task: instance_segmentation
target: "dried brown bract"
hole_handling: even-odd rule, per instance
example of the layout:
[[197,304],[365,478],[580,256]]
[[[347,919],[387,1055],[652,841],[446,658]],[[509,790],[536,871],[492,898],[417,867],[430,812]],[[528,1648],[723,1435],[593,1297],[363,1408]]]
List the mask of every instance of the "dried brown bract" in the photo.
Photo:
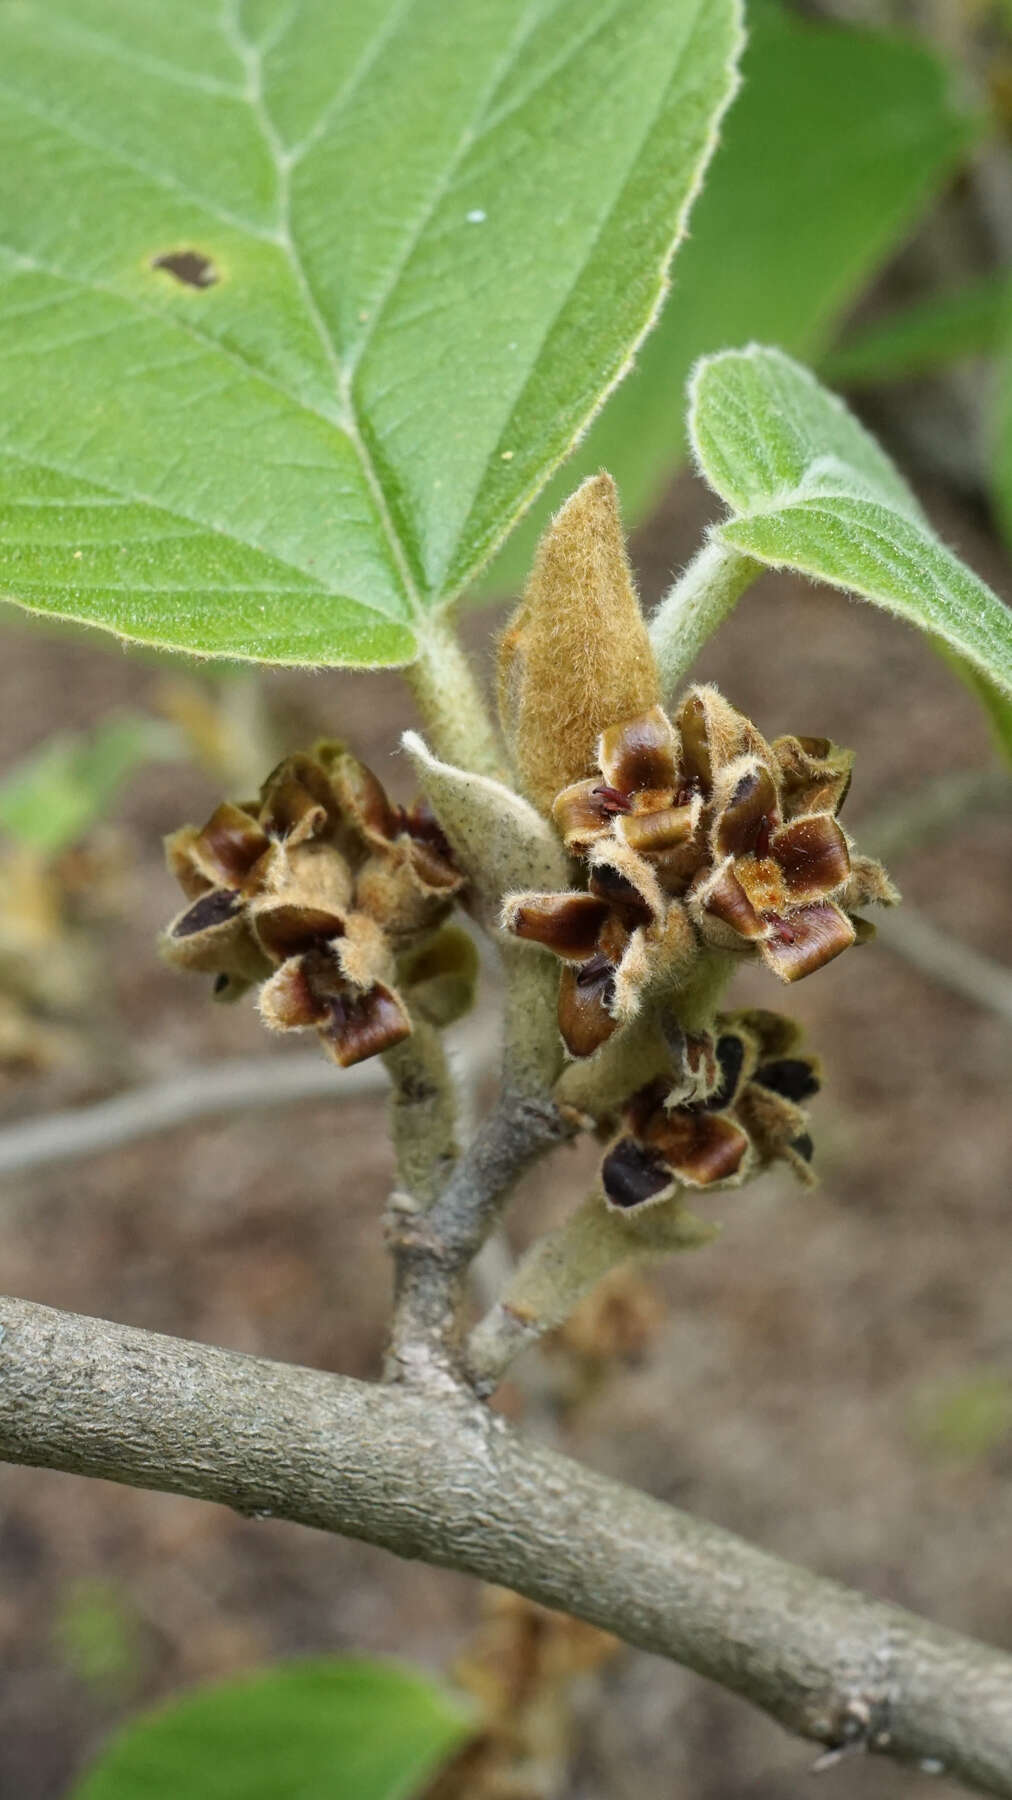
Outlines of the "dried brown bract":
[[[734,1187],[777,1161],[785,1161],[804,1184],[811,1184],[812,1142],[802,1104],[820,1089],[818,1061],[798,1048],[800,1029],[783,1015],[756,1010],[720,1016],[703,1058],[693,1053],[700,1045],[690,1046],[681,1069],[669,1078],[660,1078],[633,1095],[623,1110],[624,1132],[607,1153],[601,1169],[605,1196],[611,1206],[625,1213],[669,1198],[680,1188]],[[711,1088],[704,1098],[685,1100],[685,1092],[698,1093],[701,1068],[709,1069],[701,1084]]]
[[711,686],[691,689],[673,725],[658,705],[602,731],[597,748],[597,771],[566,787],[554,800],[553,815],[568,850],[583,861],[587,890],[510,896],[503,911],[506,929],[552,950],[565,961],[559,1003],[560,1030],[573,1056],[588,1055],[639,1009],[645,994],[683,985],[701,949],[757,955],[783,981],[794,981],[821,966],[865,934],[850,911],[869,902],[892,903],[899,897],[882,868],[868,858],[852,858],[849,842],[836,817],[849,785],[852,757],[823,739],[780,737],[771,744]]
[[[398,958],[413,954],[445,919],[463,883],[437,826],[424,808],[406,812],[392,805],[377,777],[338,744],[321,744],[313,755],[290,756],[270,775],[255,803],[220,805],[201,829],[186,826],[167,839],[168,861],[190,903],[163,934],[163,952],[177,966],[214,974],[222,998],[262,981],[259,1005],[265,1024],[281,1030],[315,1027],[328,1054],[345,1067],[390,1048],[409,1034],[412,1022],[398,983]],[[460,989],[461,957],[434,954],[418,971],[435,1008],[441,1005],[432,983],[442,972]]]

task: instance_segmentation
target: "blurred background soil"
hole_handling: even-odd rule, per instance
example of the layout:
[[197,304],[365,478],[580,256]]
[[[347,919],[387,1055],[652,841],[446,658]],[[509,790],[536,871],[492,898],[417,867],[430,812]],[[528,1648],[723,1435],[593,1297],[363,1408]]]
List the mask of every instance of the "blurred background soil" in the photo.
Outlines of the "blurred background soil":
[[[669,1265],[616,1303],[633,1311],[611,1361],[592,1354],[600,1317],[576,1348],[555,1347],[520,1364],[500,1403],[578,1457],[810,1566],[1012,1650],[1012,1218],[1008,1024],[876,945],[847,956],[790,995],[827,1067],[827,1088],[813,1107],[821,1185],[812,1195],[772,1177],[711,1209],[727,1223],[718,1245]],[[41,1471],[0,1470],[0,1795],[3,1800],[55,1800],[123,1716],[179,1688],[295,1654],[352,1649],[400,1655],[445,1668],[468,1640],[479,1611],[475,1582],[285,1524],[244,1520],[211,1506]],[[345,1102],[336,1071],[333,1100],[207,1123],[7,1182],[0,1207],[3,1288],[40,1302],[368,1378],[379,1370],[391,1284],[379,1226],[391,1175],[381,1102]],[[903,804],[947,772],[985,767],[992,756],[979,709],[922,638],[873,610],[768,576],[708,648],[700,667],[768,732],[828,734],[859,752],[848,825]],[[133,780],[116,813],[124,850],[119,903],[96,933],[102,976],[91,1058],[59,1073],[7,1081],[0,1098],[11,1121],[223,1055],[272,1053],[249,1005],[225,1009],[157,962],[153,938],[178,901],[161,861],[161,836],[185,819],[202,820],[218,797],[211,779],[183,763],[150,768]],[[698,1678],[638,1653],[624,1652],[583,1680],[565,1800],[780,1800],[810,1793],[812,1750]],[[160,675],[156,661],[84,636],[50,634],[5,621],[2,762],[28,750],[53,723],[91,727],[116,705],[146,706]],[[1011,823],[1007,807],[977,810],[893,867],[905,895],[936,925],[985,954],[1008,960]],[[282,748],[340,732],[400,792],[406,791],[394,745],[411,709],[397,677],[274,673],[263,684]],[[708,503],[687,476],[634,547],[644,598],[651,603],[697,544]],[[566,1150],[527,1184],[509,1216],[515,1249],[575,1203],[594,1164],[592,1145]],[[830,1800],[914,1800],[951,1790],[928,1775],[854,1758],[819,1777]],[[950,543],[1007,595],[1010,571],[973,515],[926,496]],[[467,630],[487,667],[492,613],[470,617]],[[737,993],[776,1006],[769,983],[750,973]]]

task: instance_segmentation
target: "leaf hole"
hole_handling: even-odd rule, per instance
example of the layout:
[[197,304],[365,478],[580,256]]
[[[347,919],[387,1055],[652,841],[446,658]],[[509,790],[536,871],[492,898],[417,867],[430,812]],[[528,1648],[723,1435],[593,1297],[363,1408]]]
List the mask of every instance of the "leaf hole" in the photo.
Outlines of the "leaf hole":
[[168,252],[152,258],[151,268],[164,270],[183,285],[198,289],[206,289],[216,284],[220,279],[219,271],[211,259],[197,250],[188,249]]

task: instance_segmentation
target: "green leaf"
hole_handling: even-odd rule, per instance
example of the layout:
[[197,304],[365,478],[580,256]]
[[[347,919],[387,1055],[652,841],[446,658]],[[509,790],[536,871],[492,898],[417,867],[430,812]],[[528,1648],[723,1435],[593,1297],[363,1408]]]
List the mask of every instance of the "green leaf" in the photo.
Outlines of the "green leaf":
[[689,430],[702,473],[731,509],[731,517],[715,529],[713,542],[766,565],[795,569],[873,601],[938,638],[1006,692],[1012,690],[1012,615],[999,598],[936,537],[908,487],[880,448],[837,398],[823,389],[809,372],[779,351],[753,346],[703,359],[690,386]]
[[686,448],[678,397],[699,354],[754,338],[770,340],[810,359],[822,353],[846,307],[906,233],[978,134],[978,121],[959,100],[948,67],[927,48],[898,38],[801,20],[764,0],[750,0],[742,92],[728,115],[661,320],[639,354],[636,369],[609,402],[578,455],[567,466],[490,571],[488,587],[500,593],[524,581],[545,519],[585,475],[606,466],[617,480],[628,525],[645,515]]
[[407,1668],[364,1660],[333,1659],[295,1663],[197,1692],[136,1720],[117,1738],[72,1793],[75,1800],[297,1800],[407,1800],[468,1734],[468,1719],[441,1687]]
[[63,733],[51,737],[42,746],[8,772],[0,786],[0,829],[46,854],[54,854],[74,842],[107,813],[120,787],[137,766],[149,760],[173,758],[179,754],[178,737],[167,725],[142,716],[124,715],[108,718],[91,735]]
[[264,0],[62,0],[5,0],[0,7],[0,590],[24,605],[166,647],[285,663],[399,663],[413,658],[429,612],[451,600],[488,556],[623,372],[664,291],[665,272],[733,85],[739,0],[360,0],[354,5]]
[[1012,278],[994,272],[974,282],[940,294],[932,294],[853,335],[821,363],[820,372],[834,383],[855,386],[920,376],[942,369],[961,359],[996,352],[1006,340],[1012,323]]

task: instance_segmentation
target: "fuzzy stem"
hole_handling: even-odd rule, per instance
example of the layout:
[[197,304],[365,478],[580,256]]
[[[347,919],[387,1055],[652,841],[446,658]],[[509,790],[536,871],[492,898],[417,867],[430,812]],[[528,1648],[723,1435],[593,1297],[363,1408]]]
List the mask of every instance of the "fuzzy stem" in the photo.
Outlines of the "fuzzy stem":
[[433,1026],[415,1016],[411,1037],[384,1054],[383,1060],[391,1078],[390,1119],[402,1205],[408,1196],[415,1207],[430,1208],[442,1189],[457,1158],[455,1093],[440,1034]]
[[403,671],[428,733],[439,756],[455,766],[502,779],[505,759],[472,666],[456,633],[446,616],[434,616],[418,634],[419,652],[416,662]]
[[660,672],[663,692],[669,701],[675,697],[699,651],[729,613],[747,587],[762,571],[763,565],[727,547],[711,535],[654,612],[650,625],[650,638]]
[[478,1394],[489,1395],[515,1356],[567,1320],[581,1299],[611,1270],[633,1259],[653,1260],[673,1251],[697,1248],[712,1240],[716,1230],[682,1209],[680,1197],[627,1217],[608,1209],[599,1190],[594,1190],[558,1229],[536,1241],[519,1265],[501,1298],[473,1330],[467,1345],[466,1367]]

